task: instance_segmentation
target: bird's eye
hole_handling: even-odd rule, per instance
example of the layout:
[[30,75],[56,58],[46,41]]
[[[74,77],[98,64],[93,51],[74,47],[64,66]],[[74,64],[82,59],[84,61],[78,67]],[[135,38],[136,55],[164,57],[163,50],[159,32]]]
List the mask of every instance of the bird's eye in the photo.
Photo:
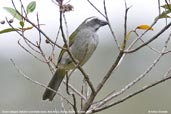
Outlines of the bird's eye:
[[97,18],[93,20],[94,22],[95,23],[99,23],[99,20]]
[[96,19],[93,21],[97,22],[100,20]]

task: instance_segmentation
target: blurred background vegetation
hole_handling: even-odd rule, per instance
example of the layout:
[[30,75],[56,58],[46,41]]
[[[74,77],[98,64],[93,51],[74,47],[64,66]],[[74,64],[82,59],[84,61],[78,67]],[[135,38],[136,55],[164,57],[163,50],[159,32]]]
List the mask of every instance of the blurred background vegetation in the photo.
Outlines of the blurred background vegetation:
[[[52,75],[49,70],[47,65],[38,61],[20,48],[17,42],[21,37],[15,33],[9,33],[7,34],[0,35],[0,106],[0,110],[57,110],[61,109],[59,96],[58,98],[56,95],[55,102],[42,101],[42,95],[44,91],[43,87],[36,85],[22,77],[10,61],[11,57],[19,67],[29,76],[33,79],[42,83],[47,84]],[[171,81],[169,80],[142,93],[124,102],[98,114],[105,114],[103,113],[111,114],[115,113],[116,114],[146,114],[152,110],[158,111],[159,110],[171,112],[171,99],[170,101],[171,92],[169,88],[171,87]],[[153,62],[157,58],[157,54],[146,47],[135,53],[127,55],[120,66],[112,75],[108,82],[98,96],[96,100],[100,99],[114,89],[118,91],[145,71]],[[108,70],[115,60],[118,53],[115,43],[107,26],[98,31],[100,42],[98,47],[91,59],[83,67],[87,73],[91,76],[90,78],[96,86]],[[157,1],[155,0],[147,1],[149,0],[127,0],[128,5],[132,5],[128,15],[128,30],[133,30],[138,24],[151,24],[158,13]],[[49,37],[55,39],[59,23],[58,22],[58,11],[57,6],[50,1],[37,1],[37,7],[36,9],[39,13],[40,23],[45,24],[42,28]],[[86,18],[93,15],[102,17],[84,0],[71,0],[70,4],[74,5],[74,11],[66,13],[69,29],[70,35],[80,23]],[[112,1],[106,0],[110,19],[114,30],[119,41],[121,41],[123,37],[124,11],[124,1]],[[171,65],[170,54],[164,56],[154,69],[143,80],[138,83],[127,92],[118,98],[116,100],[128,94],[137,90],[153,81],[161,78]],[[150,45],[158,49],[162,48],[166,39],[171,29],[170,29]],[[70,82],[75,86],[79,88],[82,84],[82,74],[77,70],[72,76]],[[143,40],[147,40],[161,29],[165,24],[165,20],[161,20],[158,24],[154,26],[154,31],[149,32]],[[4,2],[0,6],[0,19],[4,19],[4,17],[11,17],[1,8],[5,6],[12,6],[10,1]],[[34,39],[37,35],[36,30],[33,30],[26,32],[30,39]],[[102,10],[102,0],[97,1],[91,0]],[[36,20],[36,14],[32,14],[30,18],[32,21]],[[0,25],[0,29],[6,28],[7,24],[5,25]],[[62,85],[61,92],[65,91],[65,85]],[[134,39],[135,35],[131,35],[130,40]],[[45,48],[47,48],[48,53],[48,44],[45,44]],[[17,24],[14,20],[14,25]],[[24,3],[28,2],[23,1]]]

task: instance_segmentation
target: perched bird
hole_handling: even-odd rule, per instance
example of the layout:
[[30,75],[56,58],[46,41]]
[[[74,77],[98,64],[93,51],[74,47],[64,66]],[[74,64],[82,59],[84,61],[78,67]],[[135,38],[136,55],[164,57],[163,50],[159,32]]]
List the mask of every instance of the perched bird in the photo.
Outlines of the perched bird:
[[[79,63],[80,66],[84,65],[91,56],[95,50],[98,44],[98,37],[97,33],[96,33],[99,28],[108,24],[106,21],[98,19],[97,17],[90,17],[86,19],[79,25],[79,26],[71,35],[69,38],[69,45],[70,51],[75,60]],[[66,73],[67,72],[72,69],[75,68],[75,64],[66,50],[62,49],[59,55],[57,64],[58,66],[56,71],[49,83],[48,86],[49,87],[57,91]],[[56,94],[56,93],[46,88],[46,89],[43,95],[43,100],[49,99],[51,102]],[[66,47],[65,44],[64,47]]]

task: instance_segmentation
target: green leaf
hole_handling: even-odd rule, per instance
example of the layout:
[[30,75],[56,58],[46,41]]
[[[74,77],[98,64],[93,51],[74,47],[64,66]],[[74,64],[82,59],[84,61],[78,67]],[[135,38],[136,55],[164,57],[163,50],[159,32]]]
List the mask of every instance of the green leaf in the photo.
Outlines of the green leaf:
[[131,31],[127,33],[126,36],[126,41],[129,39],[132,32],[133,31]]
[[7,29],[2,30],[1,29],[0,34],[11,32],[18,30],[20,29],[11,28],[7,28]]
[[159,19],[165,18],[169,18],[171,17],[167,15],[170,13],[171,13],[171,10],[165,10],[167,11],[163,11],[160,15],[155,18],[156,20]]
[[36,6],[36,2],[34,1],[30,2],[27,6],[27,14],[31,13],[35,10]]
[[12,16],[21,21],[22,19],[22,18],[15,9],[8,7],[3,7],[6,11],[12,15]]
[[161,7],[167,9],[171,10],[169,9],[171,9],[171,4],[164,4],[166,5],[162,5]]
[[23,21],[19,21],[21,22],[19,23],[21,27],[24,27],[24,22]]
[[[128,41],[128,38],[129,40],[131,33],[134,31],[131,31],[127,33],[126,36],[126,41]],[[125,45],[123,40],[120,45],[121,49],[123,49]]]

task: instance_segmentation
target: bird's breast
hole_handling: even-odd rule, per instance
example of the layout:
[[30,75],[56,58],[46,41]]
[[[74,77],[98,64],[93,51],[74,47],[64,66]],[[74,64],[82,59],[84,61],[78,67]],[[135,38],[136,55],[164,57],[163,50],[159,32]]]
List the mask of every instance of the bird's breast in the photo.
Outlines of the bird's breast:
[[90,35],[81,35],[86,37],[84,37],[78,36],[77,39],[76,38],[72,46],[71,47],[71,52],[76,59],[82,64],[84,64],[91,56],[95,50],[98,44],[98,38],[97,34],[94,34]]

